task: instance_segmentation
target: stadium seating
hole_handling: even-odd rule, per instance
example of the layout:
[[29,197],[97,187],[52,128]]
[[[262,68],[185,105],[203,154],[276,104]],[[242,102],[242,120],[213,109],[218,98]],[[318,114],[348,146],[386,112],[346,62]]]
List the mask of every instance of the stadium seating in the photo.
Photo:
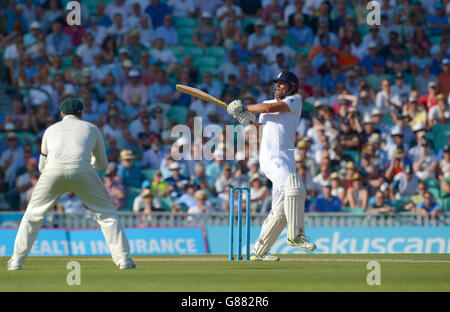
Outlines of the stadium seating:
[[432,127],[430,135],[434,145],[435,151],[437,152],[441,149],[442,149],[444,145],[448,144],[448,136],[450,136],[450,124],[437,124]]
[[133,203],[135,198],[141,193],[141,190],[139,188],[133,187],[127,187],[126,192],[126,207],[122,210],[128,211],[132,211],[133,207]]
[[211,56],[199,56],[201,57],[196,57],[194,61],[194,65],[198,67],[216,67],[218,63],[215,57]]
[[195,57],[199,57],[204,55],[204,51],[202,48],[194,46],[186,46],[184,47],[183,47],[181,52],[183,56],[188,55],[189,55],[195,58]]
[[158,201],[159,200],[161,204],[161,208],[162,210],[171,211],[172,209],[173,202],[172,200],[165,197],[158,197]]
[[153,177],[157,170],[158,169],[142,169],[140,170],[142,175],[150,182],[153,180]]
[[355,164],[359,163],[360,155],[359,157],[359,152],[354,150],[342,150],[342,155],[345,156],[345,155],[350,156],[353,160]]
[[168,115],[170,121],[172,121],[178,124],[185,124],[187,120],[188,112],[189,111],[188,107],[182,106],[178,106],[172,105],[170,108]]
[[183,17],[178,17],[174,19],[174,23],[177,30],[183,28],[195,28],[197,25],[197,21],[195,18]]

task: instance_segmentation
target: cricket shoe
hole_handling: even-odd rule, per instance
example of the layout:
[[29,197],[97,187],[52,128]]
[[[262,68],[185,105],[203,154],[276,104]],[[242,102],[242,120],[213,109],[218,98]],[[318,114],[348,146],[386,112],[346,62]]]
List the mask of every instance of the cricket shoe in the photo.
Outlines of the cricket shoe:
[[20,270],[22,269],[22,265],[15,261],[11,259],[10,259],[7,264],[7,270],[9,271],[16,270]]
[[281,259],[277,256],[273,255],[268,252],[267,253],[261,256],[259,256],[253,253],[250,258],[250,261],[260,261],[275,262],[280,260]]
[[122,270],[128,269],[132,269],[136,268],[136,266],[131,258],[129,259],[124,262],[120,263],[119,268]]
[[312,250],[316,249],[316,245],[308,239],[305,235],[301,234],[299,234],[295,239],[291,240],[292,239],[287,239],[287,243],[292,246],[295,247],[302,249],[300,250],[309,251],[314,251]]

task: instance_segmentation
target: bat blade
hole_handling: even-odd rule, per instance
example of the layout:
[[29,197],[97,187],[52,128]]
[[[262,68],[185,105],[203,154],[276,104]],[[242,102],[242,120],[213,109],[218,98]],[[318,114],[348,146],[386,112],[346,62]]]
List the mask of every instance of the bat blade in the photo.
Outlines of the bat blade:
[[226,109],[228,104],[212,96],[207,93],[196,88],[180,84],[177,84],[176,87],[177,90],[203,100],[214,104],[222,107]]

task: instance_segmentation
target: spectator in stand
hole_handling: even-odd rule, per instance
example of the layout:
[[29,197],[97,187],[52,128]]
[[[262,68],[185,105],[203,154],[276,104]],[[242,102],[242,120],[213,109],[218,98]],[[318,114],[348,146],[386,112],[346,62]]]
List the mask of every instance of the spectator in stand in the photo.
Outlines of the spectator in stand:
[[32,176],[34,173],[38,173],[38,168],[36,158],[31,157],[26,160],[25,169],[26,167],[26,172],[18,176],[15,181],[15,187],[20,197],[20,210],[22,211],[26,209],[27,201],[26,193],[29,189],[33,187],[32,180]]
[[419,203],[416,207],[416,212],[420,214],[425,218],[427,218],[436,219],[438,214],[438,213],[442,213],[443,209],[440,206],[435,200],[432,194],[428,191],[427,191],[424,196],[424,201]]
[[108,35],[104,40],[101,46],[102,55],[104,60],[106,64],[111,65],[113,65],[113,62],[116,56],[117,51],[116,44],[117,46],[116,41],[114,37],[110,35]]
[[438,76],[439,84],[439,89],[446,97],[449,95],[450,91],[450,58],[444,58],[442,61],[442,69],[443,69],[442,73]]
[[437,98],[437,105],[433,106],[429,111],[428,116],[428,128],[430,128],[431,129],[434,125],[439,124],[449,123],[450,121],[450,108],[443,94],[439,94]]
[[[248,71],[250,76],[251,76],[256,73],[258,76],[260,80],[260,85],[263,84],[270,82],[273,77],[272,73],[269,66],[264,62],[264,58],[263,54],[259,52],[255,52],[252,57],[252,59],[249,65],[248,66]],[[255,84],[250,85],[254,87],[255,87]]]
[[438,89],[438,85],[436,82],[432,81],[428,83],[428,93],[419,98],[418,102],[425,108],[427,112],[437,103]]
[[391,186],[396,190],[395,194],[395,198],[398,199],[402,198],[411,197],[415,195],[419,186],[420,181],[418,177],[414,172],[412,166],[408,164],[409,165],[405,165],[403,172],[400,172],[394,176],[393,182]]
[[217,27],[213,25],[212,15],[204,11],[201,16],[201,24],[196,28],[193,36],[193,40],[196,46],[206,49],[208,47],[218,46],[221,41],[221,35],[220,31]]
[[151,47],[153,42],[156,38],[156,32],[151,23],[150,18],[150,17],[146,15],[142,15],[139,19],[139,23],[137,26],[137,30],[139,31],[140,35],[140,43],[146,47],[147,48]]
[[52,25],[51,31],[45,39],[45,43],[47,48],[47,52],[52,56],[60,55],[61,56],[66,56],[70,54],[72,49],[72,42],[69,36],[62,32],[62,26],[59,21],[55,21]]
[[228,83],[228,79],[231,74],[233,74],[237,77],[239,74],[239,64],[238,55],[236,50],[231,50],[228,57],[228,61],[224,61],[218,68],[218,72],[217,74],[218,78],[226,84]]
[[66,214],[75,214],[86,213],[86,211],[83,206],[83,204],[76,194],[75,193],[70,191],[62,195],[58,200],[56,204],[58,212],[62,212]]
[[[128,6],[132,9],[128,17],[127,15],[124,20],[125,23],[129,29],[134,29],[138,28],[139,24],[140,17],[144,16],[143,9],[142,7],[141,9],[141,5],[138,1],[133,3]],[[146,13],[145,16],[149,16]]]
[[84,36],[84,43],[80,45],[77,49],[76,53],[81,59],[84,66],[89,66],[93,65],[94,61],[93,58],[94,54],[100,54],[101,52],[100,48],[96,45],[94,45],[94,38],[92,34],[89,33]]
[[445,17],[443,4],[440,2],[436,2],[434,6],[434,15],[429,15],[426,21],[426,25],[429,30],[429,34],[432,36],[438,36],[442,34],[444,32],[450,30],[450,25],[447,17],[446,15]]
[[152,221],[152,214],[151,216],[152,211],[156,210],[154,196],[151,190],[146,188],[142,192],[139,196],[135,198],[133,205],[133,211],[137,213],[142,213],[141,221]]
[[441,179],[445,177],[448,172],[449,174],[450,170],[450,145],[448,144],[446,144],[442,149],[442,157],[439,161],[438,174],[438,179]]
[[172,95],[173,91],[172,86],[168,83],[167,78],[167,74],[165,70],[159,67],[156,71],[156,80],[148,89],[148,96],[151,104],[156,103],[172,103]]
[[[314,38],[313,43],[314,46],[325,45],[335,49],[339,49],[339,40],[338,36],[329,30],[329,23],[325,20],[321,20],[318,24],[318,29],[316,33]],[[349,49],[351,49],[351,47],[349,44]]]
[[438,164],[438,159],[436,155],[432,149],[429,141],[425,137],[425,139],[421,141],[418,145],[420,153],[418,158],[416,153],[415,157],[411,160],[413,160],[413,167],[414,171],[418,177],[422,180],[427,179],[436,179],[436,171]]
[[[173,20],[172,14],[169,13],[164,16],[163,23],[163,25],[157,27],[156,30],[156,37],[159,39],[163,40],[166,46],[176,46],[178,43],[178,35],[177,30],[172,22]],[[189,0],[184,0],[187,1]]]
[[402,73],[397,73],[395,76],[395,83],[390,89],[391,92],[393,97],[396,97],[395,101],[390,101],[396,103],[400,103],[400,107],[402,103],[406,103],[408,101],[409,95],[412,90],[409,84],[405,84],[404,81],[404,77]]
[[226,185],[229,184],[233,186],[238,186],[238,182],[236,178],[233,177],[232,168],[232,167],[229,163],[225,163],[225,164],[222,168],[222,173],[217,179],[215,182],[215,187],[217,192],[220,193],[224,191]]
[[189,178],[185,176],[181,175],[181,167],[179,163],[177,162],[173,162],[169,167],[170,173],[171,171],[171,176],[163,180],[169,184],[168,188],[170,196],[171,199],[175,201],[176,200],[181,196],[185,188],[185,187],[189,182]]
[[105,39],[107,35],[107,28],[104,26],[99,24],[99,17],[96,15],[92,15],[91,14],[89,23],[87,27],[86,32],[92,35],[94,39],[94,41],[93,39],[95,45],[101,47],[101,46]]
[[120,15],[124,21],[128,16],[130,16],[132,12],[132,8],[129,4],[125,3],[127,1],[121,0],[114,0],[114,2],[112,2],[106,5],[105,10],[104,10],[106,15],[112,20],[115,18],[116,14],[120,14]]
[[193,0],[169,0],[168,2],[167,0],[167,5],[172,9],[173,15],[173,16],[177,18],[182,17],[182,18],[191,17],[195,17],[195,1]]
[[404,169],[403,169],[406,164],[410,164],[410,159],[406,158],[406,154],[403,148],[397,148],[393,153],[392,157],[389,163],[385,173],[385,177],[390,183],[398,173],[403,172]]
[[431,74],[429,69],[430,67],[425,65],[421,65],[419,68],[419,73],[415,78],[415,82],[416,88],[418,91],[420,95],[426,94],[428,91],[428,83],[433,82],[437,84],[439,81],[437,77],[435,75]]
[[140,187],[143,178],[140,172],[139,168],[134,166],[133,161],[137,158],[133,154],[131,150],[124,149],[120,153],[120,163],[117,170],[117,174],[122,180],[125,188],[132,187]]
[[315,206],[313,210],[315,212],[341,212],[342,210],[342,205],[340,200],[338,197],[331,195],[331,183],[330,181],[326,181],[322,186],[322,192],[316,199]]
[[159,66],[166,67],[167,75],[171,76],[171,73],[175,71],[177,67],[177,59],[171,49],[165,48],[165,41],[162,39],[156,39],[153,44],[155,48],[155,49],[151,50],[150,53],[151,59],[157,62]]
[[226,49],[230,49],[240,42],[241,34],[241,29],[240,25],[236,21],[236,17],[234,16],[229,16],[231,17],[227,18],[226,24],[222,29],[221,33],[223,41],[223,45]]
[[192,207],[188,209],[187,213],[189,214],[188,220],[197,224],[201,224],[202,222],[202,215],[208,212],[212,212],[215,210],[214,209],[211,204],[208,200],[209,199],[209,195],[206,190],[199,189],[201,190],[198,190],[194,193],[194,197],[197,202],[197,205]]
[[341,121],[340,126],[340,131],[339,135],[337,139],[339,143],[343,149],[350,149],[354,150],[359,148],[360,144],[360,140],[358,135],[356,131],[352,129],[350,124],[350,120],[346,118]]
[[139,95],[140,101],[139,105],[144,106],[148,104],[147,88],[141,81],[140,71],[136,69],[131,69],[128,73],[129,80],[130,82],[124,86],[122,95],[122,99],[125,103],[125,105],[131,105],[131,97],[134,95]]
[[125,207],[126,205],[126,193],[125,188],[120,178],[118,180],[115,171],[114,170],[110,170],[112,171],[106,173],[103,180],[104,180],[105,187],[114,203],[117,210],[119,210]]
[[213,76],[211,72],[206,70],[203,74],[203,83],[200,84],[196,87],[201,90],[206,90],[207,93],[211,95],[219,98],[222,92],[220,87],[217,83],[213,81]]
[[97,16],[98,20],[98,24],[106,28],[107,28],[112,25],[112,22],[113,18],[111,18],[107,15],[105,14],[106,4],[103,2],[99,2],[96,7]]
[[254,24],[254,33],[250,34],[248,38],[248,48],[252,53],[260,52],[262,53],[265,48],[271,44],[271,40],[269,36],[265,35],[263,32],[264,27],[264,23],[260,20],[257,20]]
[[240,7],[236,5],[235,5],[233,0],[225,0],[223,5],[218,8],[216,12],[216,15],[219,21],[221,27],[224,28],[230,18],[235,19],[233,20],[238,21],[241,19],[242,15],[242,11]]
[[127,35],[126,40],[127,44],[128,43],[127,47],[129,55],[130,60],[134,63],[132,64],[138,64],[140,60],[140,56],[142,52],[147,50],[146,46],[140,43],[140,35],[139,30],[135,29],[131,29]]
[[[140,71],[141,75],[141,80],[147,87],[149,86],[156,81],[156,76],[154,73],[154,69],[156,62],[155,60],[151,61],[150,52],[148,51],[143,51],[140,56],[140,60],[139,64],[136,64],[136,68]],[[153,63],[155,64],[150,64]]]
[[368,190],[364,186],[363,177],[357,172],[352,175],[352,186],[348,188],[347,193],[347,200],[351,208],[361,208],[365,211],[367,208],[369,196]]
[[[270,24],[271,20],[273,14],[276,13],[279,15],[279,19],[284,19],[284,9],[280,5],[279,0],[271,0],[271,3],[263,8],[261,18],[265,25],[266,25]],[[230,1],[232,0],[227,0]]]
[[387,203],[387,199],[384,194],[383,191],[379,190],[375,193],[375,200],[370,204],[369,205],[368,210],[369,214],[391,214],[396,212],[395,207],[392,206]]
[[154,175],[151,184],[151,189],[153,193],[157,196],[164,197],[170,192],[168,183],[162,180],[162,174],[160,170],[157,170]]
[[[421,125],[425,125],[427,121],[427,113],[423,106],[418,104],[419,103],[418,99],[414,96],[410,96],[409,99],[408,103],[404,106],[404,110],[408,115],[410,119],[411,120],[407,123],[410,127],[414,128]],[[430,82],[431,86],[433,86],[434,82]]]
[[123,23],[123,18],[121,13],[115,13],[113,20],[113,24],[107,28],[107,35],[113,37],[115,41],[121,43],[124,41],[125,37],[129,32],[129,28]]
[[145,12],[151,17],[153,28],[156,29],[160,26],[162,26],[164,22],[163,22],[165,15],[170,13],[170,7],[165,3],[159,2],[159,0],[151,0],[150,4],[145,8]]
[[73,24],[75,25],[68,25],[63,28],[63,32],[68,35],[71,39],[73,47],[77,47],[81,45],[82,41],[82,39],[86,33],[85,28],[83,25],[79,25]]
[[267,186],[263,185],[263,180],[259,174],[255,172],[252,176],[249,181],[251,188],[251,193],[250,191],[251,198],[251,202],[250,206],[251,212],[266,213],[270,211],[270,202],[271,198],[270,195],[270,191]]
[[152,134],[150,138],[151,147],[145,151],[142,157],[141,163],[141,167],[144,168],[155,169],[159,169],[164,159],[166,159],[170,152],[168,148],[162,144],[160,135],[156,134]]

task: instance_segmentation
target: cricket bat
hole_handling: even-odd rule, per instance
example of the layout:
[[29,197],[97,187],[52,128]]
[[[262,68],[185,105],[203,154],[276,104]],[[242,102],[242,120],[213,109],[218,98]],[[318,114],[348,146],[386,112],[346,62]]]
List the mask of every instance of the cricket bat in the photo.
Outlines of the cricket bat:
[[212,96],[207,93],[195,88],[180,84],[177,84],[176,87],[177,90],[184,93],[189,94],[195,97],[214,104],[224,108],[227,109],[228,104]]

